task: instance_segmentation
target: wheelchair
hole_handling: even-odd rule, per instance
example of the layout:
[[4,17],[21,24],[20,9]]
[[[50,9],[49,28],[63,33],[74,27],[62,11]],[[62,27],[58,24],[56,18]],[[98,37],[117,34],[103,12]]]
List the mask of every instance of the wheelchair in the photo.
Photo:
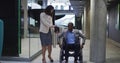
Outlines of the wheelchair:
[[[62,61],[65,60],[65,49],[67,44],[65,38],[63,38],[60,52],[60,58],[59,56],[60,63],[64,62]],[[78,62],[83,63],[83,60],[82,49],[80,49],[80,43],[75,45],[78,45],[77,49],[78,51],[77,55],[78,53],[77,57],[77,61],[80,61]],[[69,49],[68,59],[69,57],[73,57],[76,58],[74,57],[76,53],[75,52],[74,48],[75,47]]]

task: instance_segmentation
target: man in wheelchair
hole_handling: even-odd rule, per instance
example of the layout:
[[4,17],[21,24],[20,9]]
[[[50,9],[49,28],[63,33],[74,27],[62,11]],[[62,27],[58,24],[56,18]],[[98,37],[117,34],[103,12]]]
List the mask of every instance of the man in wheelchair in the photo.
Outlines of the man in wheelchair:
[[[67,30],[63,32],[58,36],[58,43],[61,49],[62,52],[59,54],[61,55],[60,58],[61,56],[60,61],[64,60],[63,59],[63,54],[65,57],[66,63],[68,63],[68,57],[70,56],[74,56],[75,59],[74,62],[77,63],[78,58],[78,56],[80,61],[82,58],[83,57],[79,57],[81,54],[81,48],[82,50],[84,43],[85,45],[85,39],[84,35],[83,35],[78,31],[80,30],[77,30],[73,29],[73,23],[69,22],[71,23],[68,23],[68,29]],[[60,42],[60,38],[63,38],[63,42],[61,45],[59,42]],[[82,39],[84,40],[82,44],[81,45],[80,41],[81,43],[80,38],[84,38]],[[75,51],[73,52],[75,53],[70,55],[69,51]],[[65,50],[65,54],[64,52]]]

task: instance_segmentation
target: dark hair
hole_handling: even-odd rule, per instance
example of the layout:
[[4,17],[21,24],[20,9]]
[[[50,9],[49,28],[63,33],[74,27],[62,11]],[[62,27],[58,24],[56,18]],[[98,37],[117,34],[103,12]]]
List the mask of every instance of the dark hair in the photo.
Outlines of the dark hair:
[[74,23],[70,22],[69,21],[68,26],[71,25],[73,26],[73,24]]
[[54,10],[54,7],[51,5],[50,5],[46,7],[45,12],[46,14],[52,16],[51,10]]

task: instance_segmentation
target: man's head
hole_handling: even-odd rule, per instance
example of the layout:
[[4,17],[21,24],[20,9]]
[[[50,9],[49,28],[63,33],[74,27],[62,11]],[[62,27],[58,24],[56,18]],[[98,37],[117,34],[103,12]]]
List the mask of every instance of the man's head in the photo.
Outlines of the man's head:
[[73,23],[71,22],[69,23],[68,24],[68,30],[71,31],[73,30]]

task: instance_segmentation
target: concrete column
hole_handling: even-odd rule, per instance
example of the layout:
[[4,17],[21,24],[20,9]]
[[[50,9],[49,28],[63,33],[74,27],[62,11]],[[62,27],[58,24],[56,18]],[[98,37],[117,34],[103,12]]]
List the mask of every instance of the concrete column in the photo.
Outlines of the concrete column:
[[86,7],[84,7],[84,13],[83,17],[84,15],[83,20],[83,32],[85,35],[86,37],[86,31],[87,33],[86,28]]
[[27,37],[28,31],[28,17],[27,4],[27,0],[21,0],[22,3],[21,3],[24,10],[24,38]]
[[84,14],[82,14],[82,19],[81,17],[82,25],[82,32],[84,35],[85,30],[84,32],[84,25],[85,27],[84,22],[85,24],[84,19]]
[[85,7],[84,8],[84,32],[87,39],[90,39],[90,4],[89,0],[88,0]]
[[42,0],[43,2],[42,8],[45,9],[47,6],[47,1],[49,0]]
[[69,10],[71,10],[71,5],[69,5]]
[[106,26],[107,22],[107,11],[106,6],[104,0],[91,0],[90,5],[90,10],[91,8],[90,12],[91,10],[90,15],[90,23],[91,21],[90,26],[91,24],[90,31],[90,61],[94,62],[95,63],[105,63],[106,57],[106,28],[107,24]]

